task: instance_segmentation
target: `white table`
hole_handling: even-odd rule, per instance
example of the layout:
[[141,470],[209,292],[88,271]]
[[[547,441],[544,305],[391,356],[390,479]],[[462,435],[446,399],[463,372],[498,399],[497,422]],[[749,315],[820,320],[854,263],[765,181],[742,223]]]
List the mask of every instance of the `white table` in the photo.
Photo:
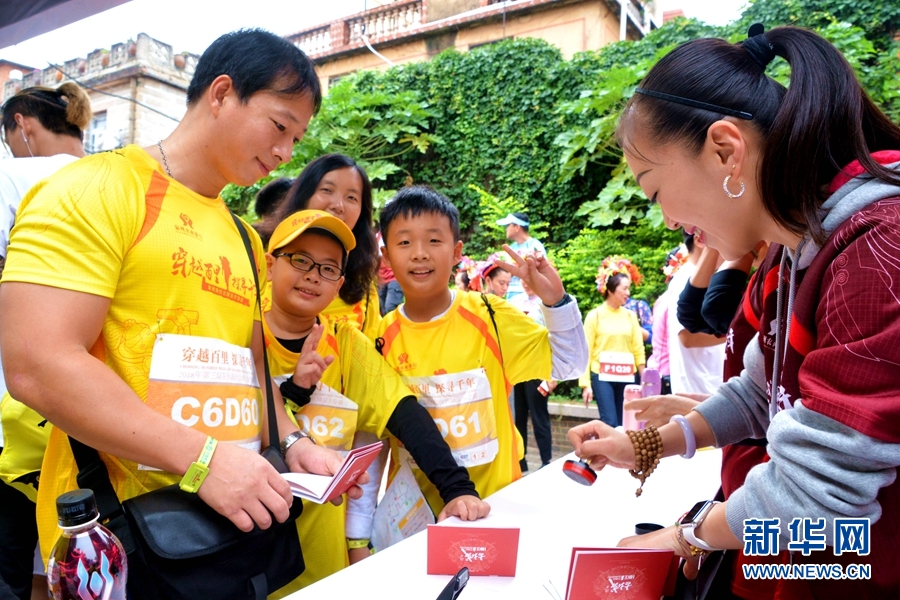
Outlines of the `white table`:
[[[520,527],[520,536],[516,577],[471,577],[460,599],[507,598],[548,600],[552,597],[543,587],[550,580],[563,598],[572,547],[613,547],[622,538],[634,534],[634,525],[640,521],[670,525],[697,501],[712,498],[719,487],[721,454],[719,450],[701,450],[690,460],[673,457],[664,459],[646,483],[641,497],[636,499],[634,494],[639,482],[624,470],[605,468],[592,487],[578,485],[566,477],[561,469],[565,457],[486,498],[493,510],[487,518],[467,525],[491,527]],[[429,600],[437,597],[451,576],[426,575],[426,532],[422,532],[332,576],[289,596],[289,600],[341,598],[390,598],[394,600]]]

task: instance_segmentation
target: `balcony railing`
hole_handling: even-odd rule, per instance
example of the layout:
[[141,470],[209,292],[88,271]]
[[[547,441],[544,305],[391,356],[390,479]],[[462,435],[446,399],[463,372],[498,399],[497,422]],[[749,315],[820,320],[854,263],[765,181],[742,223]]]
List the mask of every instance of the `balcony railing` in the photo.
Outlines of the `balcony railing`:
[[318,56],[343,49],[349,46],[358,46],[363,44],[363,35],[373,42],[414,30],[424,22],[424,0],[397,0],[392,3],[325,24],[301,31],[289,37],[297,46],[310,56]]
[[641,9],[638,7],[634,1],[629,1],[626,5],[626,9],[629,15],[636,23],[640,23],[642,24],[644,20]]
[[370,40],[374,40],[396,34],[402,33],[418,27],[422,21],[422,0],[414,0],[407,2],[397,2],[387,5],[380,9],[367,12],[360,16],[346,20],[349,37],[348,43],[352,44],[362,40],[362,36],[366,35]]
[[620,11],[620,40],[625,40],[627,27],[629,22],[641,35],[645,35],[660,26],[654,15],[653,2],[645,2],[641,0],[608,0],[614,7],[617,3]]
[[330,24],[300,33],[293,38],[295,44],[308,55],[314,55],[326,52],[331,49],[332,42]]
[[61,64],[58,69],[52,66],[45,69],[24,73],[21,80],[9,80],[4,84],[0,101],[4,101],[22,89],[35,86],[56,87],[65,80],[87,81],[113,74],[123,69],[133,66],[148,67],[189,82],[199,57],[192,54],[175,54],[171,46],[142,33],[137,35],[137,40],[116,44],[108,49],[98,49],[83,57],[68,60]]
[[[374,45],[421,32],[436,30],[443,18],[429,21],[428,0],[396,0],[370,10],[310,28],[289,36],[290,40],[314,59],[321,59],[350,50],[363,48],[364,36]],[[606,0],[610,8],[621,14],[620,33],[623,40],[629,26],[640,36],[659,26],[653,15],[653,0]],[[482,18],[486,15],[498,16],[502,4],[504,11],[515,12],[552,4],[554,0],[479,0],[478,8],[452,15],[453,25]]]

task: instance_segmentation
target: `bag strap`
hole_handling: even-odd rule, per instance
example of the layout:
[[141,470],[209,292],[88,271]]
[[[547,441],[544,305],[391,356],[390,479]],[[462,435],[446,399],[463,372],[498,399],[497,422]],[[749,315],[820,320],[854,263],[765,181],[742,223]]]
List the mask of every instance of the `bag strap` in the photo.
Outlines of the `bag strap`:
[[255,600],[266,600],[268,593],[268,582],[265,573],[260,573],[250,579],[250,586],[253,592]]
[[[274,448],[284,458],[281,453],[277,427],[277,419],[272,386],[272,382],[268,360],[265,340],[264,338],[262,344],[265,381],[265,386],[267,397],[267,407],[269,438],[269,446]],[[240,234],[251,265],[256,291],[257,309],[259,313],[261,325],[264,318],[261,308],[261,292],[256,264],[249,236],[242,222],[233,212],[228,210]]]
[[[96,449],[69,436],[69,441],[79,472],[76,479],[80,488],[91,489],[95,494],[101,519],[119,538],[128,555],[136,548],[125,518],[124,511],[110,480],[108,470]],[[265,343],[263,340],[263,353],[266,382],[269,438],[270,445],[282,457],[278,440],[276,416]],[[249,258],[256,288],[257,308],[262,319],[260,291],[257,269],[248,233],[234,213],[229,211],[238,229]]]
[[[364,313],[363,316],[363,322],[361,326],[361,332],[365,333],[368,317],[369,303],[370,301],[371,285],[366,292]],[[380,312],[380,306],[379,309]]]
[[96,499],[101,522],[116,535],[122,544],[127,556],[132,554],[136,547],[121,504],[112,486],[106,465],[96,450],[69,436],[69,442],[77,465],[79,469],[76,479],[79,488],[91,489],[94,493]]
[[495,318],[495,312],[485,293],[481,292],[481,298],[485,305],[494,328],[497,340],[498,348],[500,351],[501,364],[503,363],[502,348],[498,329],[497,324]]

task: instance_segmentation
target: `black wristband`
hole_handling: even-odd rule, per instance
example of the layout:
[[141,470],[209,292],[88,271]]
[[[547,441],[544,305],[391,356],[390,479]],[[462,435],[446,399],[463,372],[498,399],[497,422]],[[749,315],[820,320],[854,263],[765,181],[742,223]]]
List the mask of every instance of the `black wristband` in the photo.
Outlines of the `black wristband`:
[[559,308],[566,305],[572,301],[572,296],[567,293],[565,293],[563,298],[557,303],[552,306],[545,304],[543,305],[549,308]]
[[314,388],[304,388],[299,386],[294,383],[292,377],[288,377],[285,381],[280,384],[279,388],[283,397],[292,401],[299,407],[301,408],[310,402],[312,392],[314,391]]

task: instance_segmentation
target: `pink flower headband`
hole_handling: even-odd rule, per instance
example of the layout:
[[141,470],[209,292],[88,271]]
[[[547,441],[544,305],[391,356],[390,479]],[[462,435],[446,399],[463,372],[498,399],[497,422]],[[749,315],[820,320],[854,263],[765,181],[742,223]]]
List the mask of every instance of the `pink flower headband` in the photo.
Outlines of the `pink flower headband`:
[[628,259],[619,255],[613,255],[605,257],[599,266],[596,280],[598,292],[602,295],[606,294],[607,282],[611,276],[619,273],[627,275],[634,285],[639,285],[643,279],[643,277],[636,266]]
[[481,277],[485,277],[498,266],[512,263],[508,256],[505,252],[495,252],[485,260],[478,263],[479,267],[478,273]]
[[470,279],[477,276],[477,265],[476,261],[466,256],[462,256],[462,258],[458,266],[458,269],[466,272]]
[[683,243],[667,257],[667,263],[661,268],[666,277],[665,282],[668,283],[681,266],[687,262],[689,253],[685,245]]

